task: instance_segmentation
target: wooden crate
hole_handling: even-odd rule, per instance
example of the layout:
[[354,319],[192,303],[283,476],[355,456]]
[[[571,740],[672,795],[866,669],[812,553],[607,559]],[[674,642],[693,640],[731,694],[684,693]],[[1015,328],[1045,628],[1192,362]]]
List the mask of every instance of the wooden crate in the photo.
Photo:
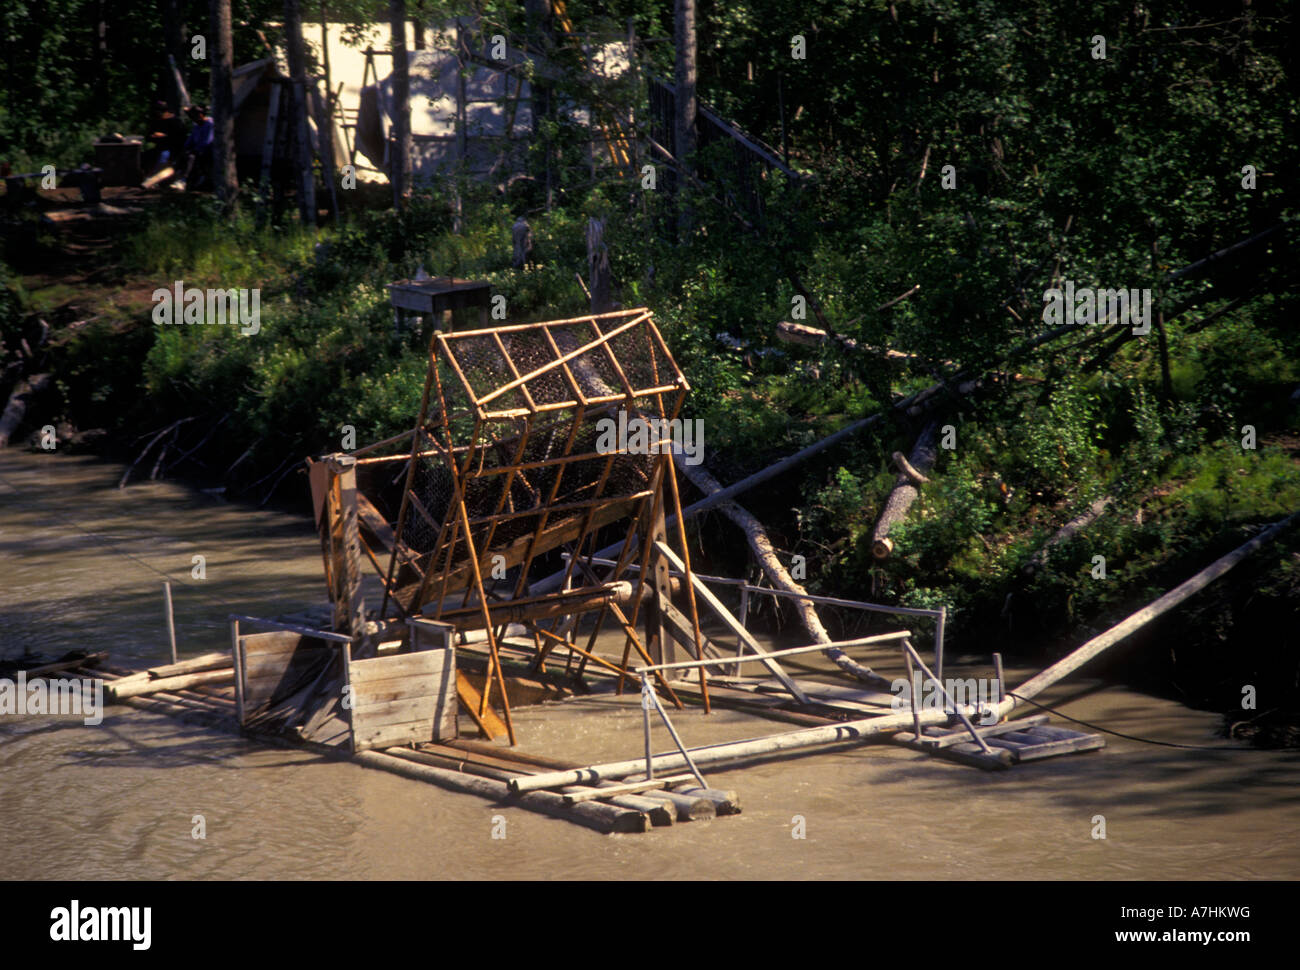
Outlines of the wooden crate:
[[238,637],[238,700],[240,725],[246,725],[250,718],[292,695],[300,674],[329,661],[329,655],[338,648],[327,641],[310,638],[294,632],[277,631],[267,633],[245,634]]

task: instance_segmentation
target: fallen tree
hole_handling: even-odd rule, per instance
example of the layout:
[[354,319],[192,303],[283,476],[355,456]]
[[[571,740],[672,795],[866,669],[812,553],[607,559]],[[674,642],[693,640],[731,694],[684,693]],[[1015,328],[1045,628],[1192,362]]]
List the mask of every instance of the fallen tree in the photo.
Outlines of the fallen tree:
[[1030,560],[1022,570],[1029,577],[1046,564],[1047,558],[1052,548],[1064,542],[1097,520],[1113,500],[1109,497],[1104,497],[1094,501],[1087,510],[1061,527]]

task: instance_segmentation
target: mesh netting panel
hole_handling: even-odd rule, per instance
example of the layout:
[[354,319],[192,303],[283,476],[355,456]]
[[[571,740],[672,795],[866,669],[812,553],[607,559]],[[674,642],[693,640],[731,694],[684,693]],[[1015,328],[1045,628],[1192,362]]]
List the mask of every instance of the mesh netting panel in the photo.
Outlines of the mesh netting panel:
[[[637,310],[601,319],[441,335],[434,362],[438,380],[430,400],[399,538],[423,571],[454,572],[469,563],[469,547],[459,522],[451,459],[463,468],[464,503],[473,545],[481,560],[505,550],[511,562],[519,562],[530,537],[580,523],[604,507],[647,491],[656,458],[653,454],[600,453],[601,419],[618,417],[620,409],[653,417],[673,412],[685,388],[675,364],[663,349],[646,312]],[[358,487],[388,523],[398,520],[411,459],[408,454],[359,468]],[[400,587],[411,588],[413,573],[398,577]],[[601,343],[591,344],[621,327],[627,328]],[[460,574],[454,587],[463,588],[468,576]]]

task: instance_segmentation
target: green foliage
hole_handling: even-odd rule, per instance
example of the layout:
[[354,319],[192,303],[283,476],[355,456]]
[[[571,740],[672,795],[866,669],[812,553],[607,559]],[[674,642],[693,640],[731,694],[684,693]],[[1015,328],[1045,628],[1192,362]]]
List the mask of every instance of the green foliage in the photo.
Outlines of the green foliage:
[[1037,498],[1050,502],[1078,493],[1086,496],[1095,491],[1097,483],[1095,471],[1100,454],[1098,441],[1105,426],[1098,413],[1094,397],[1080,385],[1068,384],[1053,389],[1046,405],[1032,404],[1026,408],[1020,419],[1010,431],[1009,439],[1019,467],[1021,484]]

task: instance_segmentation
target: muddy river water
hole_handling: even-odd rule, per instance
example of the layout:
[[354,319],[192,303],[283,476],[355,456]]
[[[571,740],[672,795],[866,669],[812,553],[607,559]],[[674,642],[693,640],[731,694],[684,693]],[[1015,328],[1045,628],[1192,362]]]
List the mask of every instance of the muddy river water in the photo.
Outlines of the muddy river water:
[[[1300,878],[1300,752],[1260,752],[1216,737],[1217,716],[1078,676],[1038,700],[1122,733],[1199,747],[1159,747],[1110,736],[1104,750],[988,773],[881,744],[801,755],[708,774],[711,784],[739,791],[744,814],[631,835],[606,836],[560,821],[305,752],[268,747],[131,709],[114,707],[97,727],[74,720],[0,715],[0,830],[24,836],[0,841],[0,878],[275,878],[334,879],[403,878],[1132,879]],[[229,612],[271,616],[322,601],[318,540],[305,517],[234,505],[171,482],[116,487],[122,468],[79,456],[0,454],[0,656],[15,657],[26,649],[56,655],[75,647],[107,650],[125,667],[166,660],[162,578],[172,579],[181,656],[227,647]],[[515,722],[525,748],[587,763],[638,756],[642,721],[634,699],[585,698],[516,710]],[[673,718],[689,744],[792,729],[735,712],[704,713],[690,707]],[[192,838],[193,816],[204,815],[207,838]],[[504,816],[506,838],[491,838],[496,815]],[[1093,838],[1098,814],[1105,817],[1106,839]],[[203,556],[205,579],[194,578],[194,556]],[[805,838],[793,838],[795,816],[802,816]],[[1010,669],[1012,684],[1034,671]]]

